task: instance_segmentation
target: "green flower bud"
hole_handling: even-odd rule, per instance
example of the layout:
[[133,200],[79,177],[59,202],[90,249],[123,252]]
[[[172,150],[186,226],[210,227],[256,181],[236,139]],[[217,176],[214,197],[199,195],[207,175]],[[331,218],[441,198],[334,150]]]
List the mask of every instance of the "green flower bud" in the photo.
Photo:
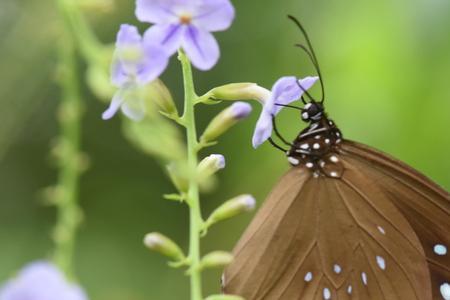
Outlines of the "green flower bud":
[[206,178],[214,174],[221,169],[225,168],[225,159],[223,155],[217,154],[212,154],[202,160],[199,164],[197,170],[198,177],[201,179]]
[[170,163],[172,164],[167,165],[166,169],[167,169],[169,176],[172,182],[179,192],[187,192],[189,185],[189,183],[186,174],[186,170],[178,164],[174,163]]
[[203,269],[208,268],[224,267],[231,263],[233,261],[233,257],[230,253],[223,251],[215,251],[208,254],[203,257],[200,263],[200,267]]
[[171,115],[178,115],[177,108],[173,100],[173,98],[169,90],[163,82],[159,78],[148,85],[148,89],[149,99],[155,102],[164,114]]
[[180,261],[185,259],[185,255],[177,244],[170,239],[163,235],[159,233],[148,233],[144,238],[144,242],[145,246],[152,250],[164,255],[176,261]]
[[237,102],[227,108],[217,115],[210,123],[207,127],[200,139],[202,143],[207,143],[212,142],[227,131],[239,121],[244,118],[248,116],[252,110],[250,105],[246,103],[242,102]]
[[86,80],[89,87],[95,96],[101,100],[108,101],[113,97],[115,92],[116,92],[116,88],[111,84],[110,79],[109,70],[99,65],[93,65],[88,68],[86,75]]
[[255,208],[256,202],[253,196],[249,195],[241,195],[225,202],[215,210],[214,210],[205,223],[206,224],[206,228],[216,223],[233,217],[245,212],[251,211]]
[[245,300],[245,299],[239,296],[233,295],[210,295],[212,296],[208,296],[205,300]]
[[263,102],[270,98],[271,92],[265,88],[261,87],[254,83],[233,83],[214,88],[209,91],[203,98],[206,100],[210,98],[221,100],[228,100],[232,101],[243,100],[257,100]]

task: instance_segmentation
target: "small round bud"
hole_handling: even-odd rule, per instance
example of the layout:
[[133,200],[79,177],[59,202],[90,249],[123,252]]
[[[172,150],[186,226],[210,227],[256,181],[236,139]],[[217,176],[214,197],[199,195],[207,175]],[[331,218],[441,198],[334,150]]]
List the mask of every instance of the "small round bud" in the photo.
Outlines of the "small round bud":
[[242,102],[237,102],[227,108],[217,115],[210,123],[201,137],[201,141],[205,143],[211,142],[215,140],[227,131],[239,121],[248,116],[252,109],[250,105],[246,103]]
[[203,269],[205,268],[209,268],[224,267],[228,265],[233,261],[233,257],[230,253],[223,251],[215,251],[208,254],[203,257],[200,263],[200,267]]
[[144,238],[144,243],[148,248],[166,256],[177,261],[184,259],[185,257],[182,251],[178,245],[174,242],[165,236],[159,233],[148,233]]
[[210,216],[206,222],[207,226],[209,226],[218,222],[231,218],[244,212],[250,211],[254,209],[256,205],[256,201],[253,196],[249,195],[242,195],[227,201],[215,210]]

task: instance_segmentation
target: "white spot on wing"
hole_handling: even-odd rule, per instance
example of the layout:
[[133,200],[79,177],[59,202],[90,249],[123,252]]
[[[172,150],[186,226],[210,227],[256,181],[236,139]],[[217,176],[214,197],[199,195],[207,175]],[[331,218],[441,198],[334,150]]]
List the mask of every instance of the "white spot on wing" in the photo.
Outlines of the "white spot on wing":
[[367,276],[365,272],[362,272],[361,275],[362,283],[363,281],[364,285],[367,285]]
[[307,164],[306,162],[306,167],[309,168],[313,168],[314,166],[314,164],[310,162],[308,162]]
[[347,289],[347,293],[350,294],[352,294],[352,287],[350,284]]
[[384,236],[386,233],[383,227],[379,226],[377,228],[381,234],[382,233]]
[[332,299],[331,298],[331,293],[329,289],[328,288],[324,288],[323,293],[323,298],[326,300]]
[[305,276],[304,279],[306,282],[310,282],[312,280],[313,276],[312,272],[308,272]]
[[314,143],[313,146],[314,149],[320,149],[320,144],[318,143]]
[[442,296],[444,300],[450,300],[450,284],[448,283],[443,283],[440,287],[440,291]]
[[288,157],[288,161],[292,164],[294,165],[298,165],[299,164],[299,160],[293,157]]
[[325,143],[328,144],[330,143],[330,139],[326,138],[328,139],[325,139]]
[[309,144],[305,143],[305,144],[300,145],[300,148],[305,150],[309,149],[310,145],[309,147]]
[[442,256],[446,255],[447,253],[447,247],[441,244],[438,244],[434,246],[434,251],[437,255]]
[[337,274],[341,273],[342,269],[340,265],[336,264],[335,264],[333,268],[334,272]]
[[383,270],[387,269],[386,268],[385,258],[384,260],[384,258],[380,256],[376,256],[376,260],[379,267]]
[[329,174],[333,177],[338,177],[338,173],[336,172],[332,172]]
[[337,157],[333,155],[333,156],[330,157],[330,161],[335,162],[333,163],[337,163],[339,161]]

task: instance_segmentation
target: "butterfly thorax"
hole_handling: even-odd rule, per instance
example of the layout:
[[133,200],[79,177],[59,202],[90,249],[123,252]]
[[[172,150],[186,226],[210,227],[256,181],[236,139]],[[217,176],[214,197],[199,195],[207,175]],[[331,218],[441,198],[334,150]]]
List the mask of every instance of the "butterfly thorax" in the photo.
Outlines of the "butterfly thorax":
[[342,134],[333,121],[324,113],[319,120],[311,120],[308,127],[301,131],[297,138],[293,141],[291,149],[287,153],[289,162],[294,166],[303,166],[311,170],[316,178],[321,175],[336,178],[341,178],[344,169],[339,157],[339,144],[342,140]]

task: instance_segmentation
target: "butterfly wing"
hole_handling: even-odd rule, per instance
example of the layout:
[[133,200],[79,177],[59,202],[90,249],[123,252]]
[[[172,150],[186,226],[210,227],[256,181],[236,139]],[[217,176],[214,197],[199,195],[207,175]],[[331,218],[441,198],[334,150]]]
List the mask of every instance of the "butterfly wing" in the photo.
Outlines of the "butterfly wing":
[[[432,261],[433,250],[427,252],[426,247],[434,242],[430,237],[441,237],[450,231],[448,224],[448,194],[402,164],[374,151],[354,143],[344,142],[339,157],[346,170],[340,180],[323,176],[315,177],[311,171],[303,167],[292,168],[281,180],[266,201],[234,250],[236,260],[224,271],[224,292],[242,295],[248,300],[259,299],[377,299],[439,299],[439,288],[442,282],[448,282],[448,258],[436,257]],[[417,190],[426,195],[434,195],[441,211],[437,220],[433,221],[429,218],[410,220],[411,212],[407,213],[397,202],[403,203],[412,197],[418,201]],[[407,177],[410,184],[399,190],[398,178]],[[425,214],[414,201],[410,205]],[[437,228],[429,229],[436,222],[441,223]],[[443,237],[439,242],[447,243]],[[443,220],[446,213],[447,221]]]
[[447,250],[450,245],[450,194],[415,170],[401,162],[385,154],[359,143],[346,141],[341,148],[345,156],[349,157],[350,163],[371,173],[366,174],[377,182],[384,192],[408,220],[423,247],[431,276],[433,299],[445,299],[441,293],[441,286],[450,283],[450,255]]

